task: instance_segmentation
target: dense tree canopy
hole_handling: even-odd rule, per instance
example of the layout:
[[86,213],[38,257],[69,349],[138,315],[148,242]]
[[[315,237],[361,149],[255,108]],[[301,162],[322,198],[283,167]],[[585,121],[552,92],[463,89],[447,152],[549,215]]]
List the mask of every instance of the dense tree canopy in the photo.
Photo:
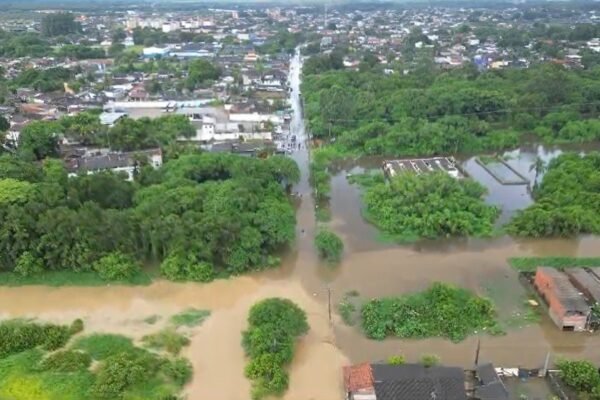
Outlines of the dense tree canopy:
[[169,161],[158,171],[152,170],[152,180],[144,179],[147,170],[141,170],[140,181],[143,185],[125,181],[124,177],[109,172],[70,178],[58,160],[45,160],[43,165],[23,162],[19,157],[7,156],[0,157],[0,184],[3,188],[0,211],[0,271],[13,271],[17,265],[27,265],[21,269],[29,273],[40,265],[45,270],[89,271],[93,268],[107,279],[129,279],[136,270],[135,261],[168,259],[162,272],[168,279],[207,281],[218,275],[236,274],[275,263],[272,253],[294,239],[295,216],[293,208],[285,194],[284,186],[297,181],[300,172],[292,159],[276,156],[263,160],[224,154],[182,154],[178,159]]
[[[315,137],[335,138],[341,146],[368,154],[405,156],[442,154],[511,148],[517,146],[522,133],[536,133],[547,141],[588,141],[597,138],[597,120],[588,118],[597,117],[600,108],[597,103],[600,86],[598,75],[592,72],[567,70],[559,66],[542,65],[527,69],[479,72],[465,68],[448,71],[416,71],[407,75],[396,74],[386,75],[376,69],[368,68],[361,71],[335,70],[342,67],[329,65],[332,54],[328,56],[314,56],[305,62],[302,90],[305,101],[305,110],[311,131]],[[546,116],[570,111],[572,123],[567,127],[548,127]]]
[[486,205],[482,198],[486,190],[478,183],[469,179],[458,180],[442,172],[419,175],[405,173],[393,178],[390,183],[375,183],[367,188],[364,198],[368,218],[385,232],[401,239],[432,238],[455,236],[478,236],[491,234],[495,220],[498,215],[498,208]]
[[576,154],[564,154],[551,161],[540,185],[535,188],[534,193],[535,203],[515,216],[508,227],[509,232],[517,235],[538,237],[549,236],[572,236],[583,233],[600,234],[600,153],[595,152],[584,156]]

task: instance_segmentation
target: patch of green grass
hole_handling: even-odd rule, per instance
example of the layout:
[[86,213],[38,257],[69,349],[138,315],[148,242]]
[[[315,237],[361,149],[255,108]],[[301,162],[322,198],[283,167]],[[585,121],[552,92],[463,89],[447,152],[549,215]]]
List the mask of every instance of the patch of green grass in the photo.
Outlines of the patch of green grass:
[[362,174],[358,174],[352,175],[347,178],[348,182],[352,184],[357,184],[365,188],[373,186],[377,184],[385,182],[385,176],[381,170],[372,171]]
[[534,272],[538,266],[542,266],[562,269],[574,267],[600,267],[600,257],[515,257],[507,259],[511,267],[518,271],[525,272]]
[[75,349],[81,350],[89,353],[92,358],[96,360],[103,360],[112,355],[125,352],[131,352],[135,350],[135,347],[131,339],[125,336],[113,334],[94,334],[82,337],[76,340],[72,347]]
[[190,342],[188,338],[180,333],[176,332],[175,328],[169,327],[171,328],[166,328],[153,334],[147,335],[142,338],[142,341],[146,347],[157,350],[163,350],[173,354],[178,354],[183,347],[187,346]]
[[152,278],[148,273],[142,272],[137,273],[131,280],[125,281],[107,281],[101,278],[96,272],[90,271],[83,272],[65,271],[50,271],[26,277],[13,272],[0,272],[0,286],[5,286],[14,287],[32,285],[39,285],[56,287],[65,286],[87,286],[126,285],[148,285],[152,282]]
[[179,313],[174,315],[170,318],[170,322],[177,326],[195,327],[203,323],[204,320],[210,316],[211,312],[208,310],[189,308]]

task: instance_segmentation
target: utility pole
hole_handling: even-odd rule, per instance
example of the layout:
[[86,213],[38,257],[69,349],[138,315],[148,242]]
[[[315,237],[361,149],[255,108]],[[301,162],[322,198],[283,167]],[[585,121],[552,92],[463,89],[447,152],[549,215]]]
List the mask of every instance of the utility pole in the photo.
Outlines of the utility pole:
[[331,289],[328,285],[327,289],[328,293],[328,315],[330,324],[332,323],[331,308]]
[[474,363],[476,367],[478,364],[480,351],[480,347],[481,343],[480,337],[478,337],[477,349],[476,350]]

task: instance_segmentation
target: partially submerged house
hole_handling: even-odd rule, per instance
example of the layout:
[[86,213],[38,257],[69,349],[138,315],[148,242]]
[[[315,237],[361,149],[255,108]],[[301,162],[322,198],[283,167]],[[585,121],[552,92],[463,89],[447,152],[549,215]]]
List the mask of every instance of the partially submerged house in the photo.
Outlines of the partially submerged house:
[[554,268],[546,267],[538,267],[534,279],[534,285],[536,289],[548,304],[549,314],[554,323],[562,330],[573,331],[583,331],[586,329],[591,310],[591,308],[575,286],[574,286],[567,274]]
[[485,364],[477,365],[474,372],[477,380],[477,384],[474,388],[474,397],[481,400],[509,400],[509,394],[504,384],[498,375],[492,363],[487,363]]
[[465,388],[465,375],[463,369],[459,367],[436,366],[426,367],[421,364],[392,365],[384,364],[368,364],[364,363],[344,368],[344,381],[347,400],[429,400],[434,399],[443,400],[468,400]]

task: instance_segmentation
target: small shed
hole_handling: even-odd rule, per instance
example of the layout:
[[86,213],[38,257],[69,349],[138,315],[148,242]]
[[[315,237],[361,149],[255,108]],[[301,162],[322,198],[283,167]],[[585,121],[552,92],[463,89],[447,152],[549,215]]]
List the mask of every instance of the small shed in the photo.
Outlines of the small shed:
[[562,330],[573,331],[584,331],[586,327],[591,308],[572,283],[567,275],[563,272],[551,267],[538,267],[534,279],[534,286],[547,303],[549,308],[549,314],[554,323]]

